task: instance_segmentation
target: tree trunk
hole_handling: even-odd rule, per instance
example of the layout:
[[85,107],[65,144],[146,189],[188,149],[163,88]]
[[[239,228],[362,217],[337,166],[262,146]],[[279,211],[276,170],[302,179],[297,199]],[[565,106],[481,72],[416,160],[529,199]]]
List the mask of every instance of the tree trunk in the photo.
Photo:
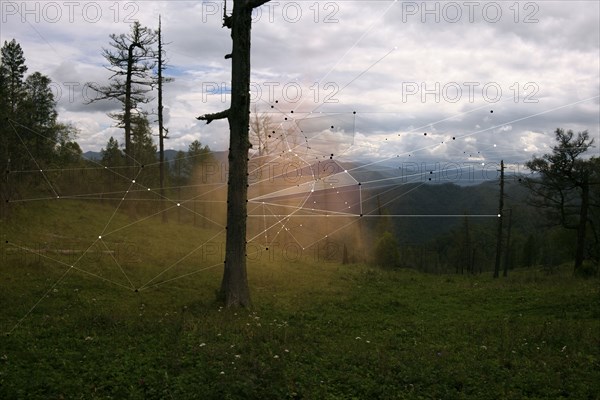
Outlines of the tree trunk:
[[498,215],[497,236],[497,240],[496,253],[494,273],[493,277],[498,279],[499,275],[502,249],[503,215],[504,186],[504,165],[503,160],[501,160],[500,179],[500,191],[499,202]]
[[162,84],[163,84],[162,77],[163,62],[162,55],[161,19],[159,15],[158,42],[158,67],[157,71],[158,75],[158,114],[159,136],[159,177],[162,217],[162,223],[167,223],[167,214],[165,211],[164,175],[164,124],[163,119]]
[[577,239],[574,269],[574,273],[577,273],[580,269],[583,263],[585,246],[585,240],[587,225],[589,202],[589,182],[588,173],[584,172],[582,187],[581,204],[580,209],[579,222],[577,232]]
[[[132,153],[131,136],[131,110],[132,106],[131,101],[132,71],[133,63],[133,49],[138,45],[135,43],[131,43],[128,49],[128,60],[126,76],[126,88],[125,95],[124,116],[125,142],[126,165],[132,167],[134,156]],[[134,173],[132,168],[130,168],[131,177],[134,178]]]
[[234,0],[234,4],[232,16],[224,16],[224,25],[232,30],[233,49],[231,54],[225,56],[226,59],[232,58],[232,76],[231,105],[229,109],[218,113],[200,116],[198,119],[210,122],[216,119],[228,118],[230,130],[229,167],[227,203],[226,251],[223,279],[221,285],[220,295],[224,299],[226,307],[245,306],[251,306],[246,267],[247,194],[248,190],[248,152],[251,146],[249,138],[250,108],[250,44],[252,16],[252,9],[264,4],[270,0]]
[[507,239],[505,255],[503,277],[507,277],[508,273],[509,265],[511,257],[511,239],[512,217],[512,209],[508,209],[509,215],[507,233]]
[[234,0],[234,5],[231,23],[233,47],[231,55],[232,59],[232,90],[231,105],[228,115],[228,119],[230,128],[229,171],[227,201],[227,224],[225,266],[223,278],[221,285],[221,294],[224,298],[226,306],[251,306],[246,267],[247,195],[248,189],[248,151],[250,147],[249,134],[250,90],[250,42],[252,14],[252,7],[247,5],[245,0]]

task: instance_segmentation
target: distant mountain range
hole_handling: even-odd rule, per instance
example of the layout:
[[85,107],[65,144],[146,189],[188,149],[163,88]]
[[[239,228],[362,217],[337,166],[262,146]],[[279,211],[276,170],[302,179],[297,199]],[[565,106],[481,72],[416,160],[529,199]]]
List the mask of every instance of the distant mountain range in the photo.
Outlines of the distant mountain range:
[[[102,153],[100,152],[92,151],[88,151],[83,153],[83,157],[89,160],[96,161],[100,161],[102,158]],[[167,161],[171,161],[175,158],[178,151],[176,150],[165,150],[165,158]],[[159,156],[159,155],[158,151],[157,154],[157,160]]]

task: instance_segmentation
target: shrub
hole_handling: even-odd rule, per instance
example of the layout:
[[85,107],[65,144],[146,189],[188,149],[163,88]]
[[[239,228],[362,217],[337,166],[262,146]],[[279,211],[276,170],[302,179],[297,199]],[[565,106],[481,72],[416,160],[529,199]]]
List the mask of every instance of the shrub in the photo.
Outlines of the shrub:
[[395,237],[389,232],[385,232],[377,241],[375,246],[374,253],[374,257],[373,257],[375,265],[383,267],[393,268],[399,266],[399,257],[398,244]]

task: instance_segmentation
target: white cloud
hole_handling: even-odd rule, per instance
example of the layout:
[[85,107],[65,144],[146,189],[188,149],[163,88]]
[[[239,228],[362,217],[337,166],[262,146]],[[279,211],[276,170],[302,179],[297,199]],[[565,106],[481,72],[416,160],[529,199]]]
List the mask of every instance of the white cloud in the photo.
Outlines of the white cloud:
[[[488,22],[482,12],[484,1],[476,9],[471,23],[467,7],[460,3],[462,15],[455,23],[447,22],[454,14],[426,15],[424,24],[422,8],[412,15],[409,8],[424,2],[357,1],[281,2],[272,8],[263,5],[261,18],[254,23],[252,45],[252,81],[263,90],[256,104],[265,111],[286,113],[294,112],[356,113],[354,146],[343,154],[348,159],[375,159],[400,155],[451,160],[509,158],[516,162],[528,159],[533,151],[544,151],[557,127],[578,130],[588,129],[592,137],[599,137],[598,115],[600,76],[599,6],[597,2],[517,2],[518,17],[512,2],[500,3],[502,14],[497,22]],[[229,31],[221,26],[222,2],[200,1],[146,1],[120,3],[100,2],[100,17],[95,23],[92,6],[82,14],[83,4],[74,10],[72,22],[66,4],[58,3],[62,17],[51,23],[50,9],[43,11],[44,2],[38,2],[39,12],[20,15],[8,6],[22,7],[23,3],[3,2],[2,40],[14,38],[23,46],[30,72],[38,70],[50,76],[63,92],[58,104],[62,119],[74,122],[81,130],[79,141],[84,150],[98,150],[111,135],[122,136],[105,114],[117,105],[108,103],[87,104],[81,89],[86,82],[103,82],[108,76],[100,50],[109,45],[109,33],[127,33],[129,24],[126,18],[139,19],[142,24],[156,27],[160,13],[168,58],[175,81],[165,86],[165,102],[170,138],[166,146],[184,150],[191,141],[197,139],[217,150],[228,149],[228,130],[225,120],[206,125],[195,120],[198,115],[227,108],[229,95],[205,94],[213,86],[229,86],[231,61],[223,58],[232,49]],[[292,99],[283,89],[298,85],[302,88],[302,97]],[[446,2],[426,2],[429,8],[450,11]],[[524,23],[527,17],[538,22]],[[335,102],[321,103],[326,97]]]

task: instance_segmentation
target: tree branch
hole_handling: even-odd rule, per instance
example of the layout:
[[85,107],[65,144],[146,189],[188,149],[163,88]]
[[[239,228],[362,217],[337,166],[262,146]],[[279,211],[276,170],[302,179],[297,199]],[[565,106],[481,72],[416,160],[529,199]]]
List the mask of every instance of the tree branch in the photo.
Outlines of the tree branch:
[[249,7],[253,9],[254,8],[260,7],[262,5],[270,1],[271,0],[248,0],[246,4]]
[[210,124],[213,120],[224,119],[228,118],[229,114],[229,109],[216,113],[210,114],[206,114],[198,117],[195,119],[207,121],[207,124]]

